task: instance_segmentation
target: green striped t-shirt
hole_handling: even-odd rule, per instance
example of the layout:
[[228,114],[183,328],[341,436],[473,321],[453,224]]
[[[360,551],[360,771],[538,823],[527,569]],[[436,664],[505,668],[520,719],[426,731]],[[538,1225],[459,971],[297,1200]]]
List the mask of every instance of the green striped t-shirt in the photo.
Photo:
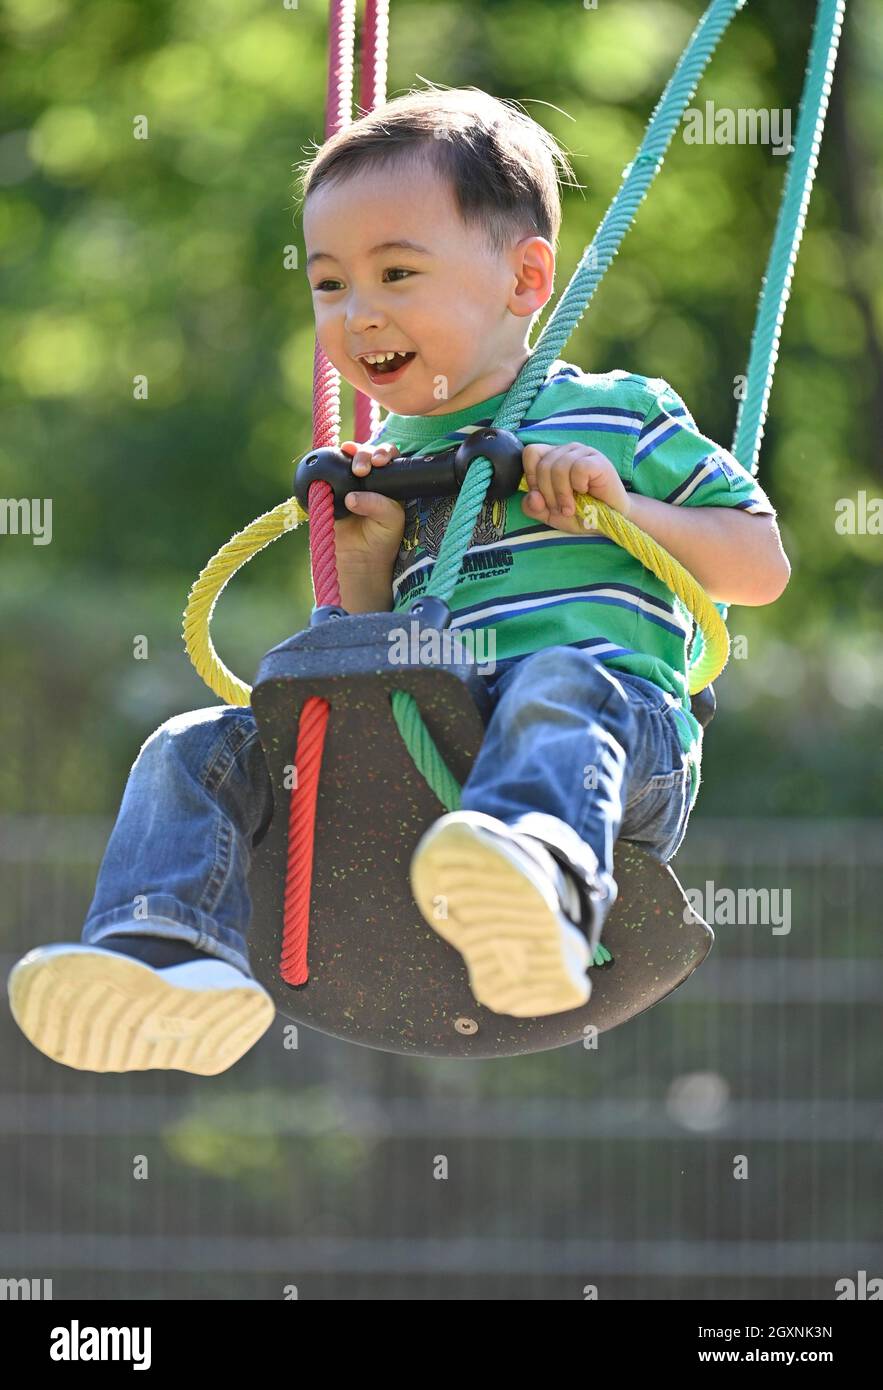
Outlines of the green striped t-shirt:
[[[690,710],[687,669],[694,624],[687,609],[662,582],[613,541],[597,532],[576,536],[531,520],[522,509],[524,491],[503,500],[485,503],[479,515],[457,586],[448,601],[452,613],[451,630],[493,628],[495,647],[490,648],[497,666],[555,644],[584,648],[608,667],[649,679],[669,695],[692,778],[691,805],[695,802],[701,775],[702,729]],[[725,506],[775,515],[775,510],[754,477],[727,451],[700,433],[683,402],[667,382],[617,370],[593,375],[558,359],[515,432],[524,444],[582,442],[603,452],[615,466],[626,489],[678,506]],[[453,498],[421,498],[407,503],[403,543],[393,570],[393,611],[406,611],[426,589],[454,503]],[[505,397],[505,392],[463,410],[431,416],[387,415],[370,443],[393,442],[402,453],[425,455],[445,450],[477,429],[490,426]],[[476,630],[475,650],[488,652],[487,633],[482,647]],[[728,606],[715,605],[724,617]]]

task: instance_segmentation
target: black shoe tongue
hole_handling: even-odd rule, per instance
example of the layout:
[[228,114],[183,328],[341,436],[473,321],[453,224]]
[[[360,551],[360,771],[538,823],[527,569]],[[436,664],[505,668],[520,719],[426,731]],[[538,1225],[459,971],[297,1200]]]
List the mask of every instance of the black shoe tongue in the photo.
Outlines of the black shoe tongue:
[[120,934],[106,939],[97,944],[102,948],[131,956],[155,968],[164,968],[193,961],[211,959],[207,954],[196,949],[190,943],[154,937]]

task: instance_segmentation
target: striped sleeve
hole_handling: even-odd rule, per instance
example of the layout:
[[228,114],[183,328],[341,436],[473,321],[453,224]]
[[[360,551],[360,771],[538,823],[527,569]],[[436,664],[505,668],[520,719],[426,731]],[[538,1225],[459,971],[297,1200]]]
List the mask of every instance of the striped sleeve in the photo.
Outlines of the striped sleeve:
[[646,413],[634,450],[630,480],[632,491],[675,505],[735,507],[752,513],[776,514],[775,508],[752,474],[728,451],[700,433],[684,403],[667,383],[659,381],[652,384],[659,389]]

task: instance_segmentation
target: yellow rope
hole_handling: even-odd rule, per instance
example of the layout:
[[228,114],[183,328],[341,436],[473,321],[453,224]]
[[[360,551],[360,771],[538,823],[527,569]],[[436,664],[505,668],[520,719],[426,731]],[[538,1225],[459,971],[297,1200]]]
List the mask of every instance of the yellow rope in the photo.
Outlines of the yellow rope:
[[183,635],[188,656],[200,677],[225,704],[249,705],[252,687],[241,680],[225,666],[216,653],[210,634],[211,620],[217,600],[230,578],[257,553],[282,535],[309,518],[296,498],[292,497],[260,516],[230,539],[216,554],[201,572],[191,589],[183,619]]
[[[587,494],[578,494],[575,498],[577,514],[622,547],[667,586],[685,606],[699,627],[704,643],[702,655],[689,672],[689,695],[695,695],[720,675],[729,658],[730,640],[726,625],[711,599],[692,574],[653,538],[615,509]],[[526,488],[526,481],[519,486]]]
[[[201,678],[225,704],[249,705],[252,688],[228,669],[215,652],[210,633],[211,620],[217,600],[230,578],[259,551],[309,518],[296,498],[291,497],[234,535],[209,562],[191,588],[183,620],[183,635],[188,656]],[[592,527],[614,540],[665,584],[685,606],[699,626],[704,642],[703,654],[690,671],[689,694],[695,694],[719,676],[729,657],[729,634],[717,609],[693,576],[655,540],[613,508],[585,493],[576,496],[576,513]],[[527,491],[527,481],[522,478],[519,491]]]

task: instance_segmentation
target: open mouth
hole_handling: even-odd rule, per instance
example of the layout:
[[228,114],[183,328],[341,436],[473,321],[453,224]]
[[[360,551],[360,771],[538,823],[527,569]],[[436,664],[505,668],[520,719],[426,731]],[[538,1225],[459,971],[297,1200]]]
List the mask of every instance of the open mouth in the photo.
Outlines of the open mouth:
[[406,353],[396,353],[394,357],[382,363],[368,363],[362,359],[361,363],[372,384],[388,385],[400,379],[416,355],[413,351]]

